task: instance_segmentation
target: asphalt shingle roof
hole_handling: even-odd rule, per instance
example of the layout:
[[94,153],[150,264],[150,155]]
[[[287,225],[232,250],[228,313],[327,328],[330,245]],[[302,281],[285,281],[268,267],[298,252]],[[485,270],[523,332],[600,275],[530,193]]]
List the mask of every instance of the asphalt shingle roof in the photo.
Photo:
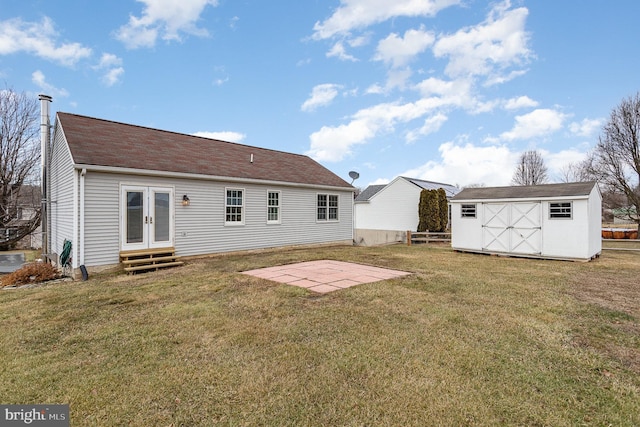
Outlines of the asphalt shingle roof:
[[356,198],[355,201],[367,201],[373,196],[381,190],[387,186],[385,185],[370,185],[364,189]]
[[452,200],[468,200],[491,199],[539,198],[560,197],[583,196],[589,195],[596,184],[593,180],[588,182],[565,183],[555,184],[546,184],[531,186],[488,187],[466,188],[459,192]]
[[138,169],[177,173],[197,174],[216,177],[229,177],[241,179],[262,180],[318,186],[353,188],[350,184],[307,156],[228,142],[89,117],[59,112],[57,118],[65,136],[75,164]]

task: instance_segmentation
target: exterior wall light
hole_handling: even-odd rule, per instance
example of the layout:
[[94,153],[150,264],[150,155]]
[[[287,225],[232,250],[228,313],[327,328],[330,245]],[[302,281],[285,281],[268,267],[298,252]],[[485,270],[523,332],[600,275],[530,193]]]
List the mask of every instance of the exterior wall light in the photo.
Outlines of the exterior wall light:
[[182,205],[184,206],[188,206],[190,205],[190,201],[189,197],[185,194],[182,199]]

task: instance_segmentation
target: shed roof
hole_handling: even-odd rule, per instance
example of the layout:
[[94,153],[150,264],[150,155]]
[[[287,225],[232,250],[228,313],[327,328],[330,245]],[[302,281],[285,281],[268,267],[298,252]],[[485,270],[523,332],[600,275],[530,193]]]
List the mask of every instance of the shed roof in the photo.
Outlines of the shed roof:
[[487,187],[467,188],[459,192],[452,200],[469,200],[492,199],[519,199],[542,198],[565,197],[588,196],[596,184],[595,180],[587,182],[583,182],[552,184],[546,184],[530,186]]
[[307,156],[167,131],[100,119],[68,113],[58,112],[57,119],[70,149],[74,164],[136,169],[176,173],[180,173],[253,180],[273,181],[317,186],[343,187],[347,189],[354,189],[347,182]]

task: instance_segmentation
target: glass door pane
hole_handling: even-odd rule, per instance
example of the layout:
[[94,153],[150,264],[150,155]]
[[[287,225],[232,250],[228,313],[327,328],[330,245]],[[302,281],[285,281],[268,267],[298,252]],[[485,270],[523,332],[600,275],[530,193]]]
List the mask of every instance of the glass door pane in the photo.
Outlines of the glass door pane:
[[129,244],[142,243],[144,239],[144,192],[140,191],[126,191],[126,243]]
[[154,242],[170,242],[170,193],[166,192],[154,192],[154,200],[153,230]]

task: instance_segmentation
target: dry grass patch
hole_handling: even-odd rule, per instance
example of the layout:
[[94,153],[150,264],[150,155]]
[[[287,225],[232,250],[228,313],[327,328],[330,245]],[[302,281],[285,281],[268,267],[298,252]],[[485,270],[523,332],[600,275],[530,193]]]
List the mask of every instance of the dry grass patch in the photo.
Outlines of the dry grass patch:
[[[419,246],[372,248],[340,247],[254,253],[195,260],[185,267],[137,276],[97,276],[86,282],[68,283],[31,290],[1,292],[0,321],[9,333],[0,337],[0,399],[7,403],[70,402],[73,425],[385,425],[604,425],[640,425],[640,381],[634,367],[619,357],[620,352],[637,353],[637,308],[632,304],[612,317],[608,307],[631,290],[625,287],[601,296],[599,282],[623,267],[629,281],[640,264],[635,254],[616,253],[587,264],[460,254],[443,247]],[[243,270],[317,259],[335,259],[415,272],[411,276],[363,285],[324,295],[240,274]],[[605,334],[598,329],[617,320],[627,324],[615,332],[617,353],[601,345]],[[578,285],[587,281],[594,291]]]

